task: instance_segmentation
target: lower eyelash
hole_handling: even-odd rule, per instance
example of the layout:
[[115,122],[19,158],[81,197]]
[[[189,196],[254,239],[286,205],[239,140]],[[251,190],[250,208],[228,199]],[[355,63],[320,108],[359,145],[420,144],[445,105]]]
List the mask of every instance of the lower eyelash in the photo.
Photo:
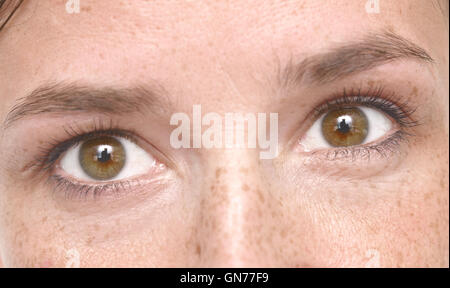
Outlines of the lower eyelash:
[[129,187],[131,183],[125,181],[110,183],[90,185],[91,184],[79,184],[74,183],[62,176],[58,175],[52,175],[48,177],[48,182],[54,183],[54,192],[56,193],[63,192],[66,199],[82,198],[86,199],[88,196],[92,196],[94,199],[98,197],[102,194],[106,192],[111,193],[117,195],[121,191]]
[[[398,146],[403,142],[407,142],[408,140],[407,136],[412,135],[404,131],[400,130],[391,135],[386,139],[380,143],[371,145],[353,146],[338,148],[328,151],[324,153],[327,160],[333,160],[350,159],[354,161],[358,159],[366,160],[370,160],[374,152],[378,156],[384,158],[389,156],[398,151]],[[320,150],[312,153],[317,154],[321,153]]]
[[102,196],[107,196],[103,194],[108,194],[109,196],[120,197],[124,191],[130,191],[132,187],[136,187],[142,185],[150,183],[161,185],[168,182],[160,179],[146,180],[139,179],[123,180],[115,182],[90,184],[73,182],[69,179],[60,175],[55,174],[48,177],[47,183],[53,185],[53,192],[57,195],[64,195],[65,199],[80,199],[87,200],[89,197],[94,199],[94,200]]
[[109,196],[117,198],[120,198],[123,194],[128,192],[134,188],[147,185],[145,191],[151,190],[158,191],[173,183],[167,177],[157,177],[150,179],[136,179],[124,180],[113,182],[98,183],[94,184],[78,183],[71,181],[69,178],[56,174],[47,177],[47,182],[53,189],[54,195],[64,195],[64,198],[68,200],[75,199],[88,200],[88,198],[95,200],[100,198],[103,196]]

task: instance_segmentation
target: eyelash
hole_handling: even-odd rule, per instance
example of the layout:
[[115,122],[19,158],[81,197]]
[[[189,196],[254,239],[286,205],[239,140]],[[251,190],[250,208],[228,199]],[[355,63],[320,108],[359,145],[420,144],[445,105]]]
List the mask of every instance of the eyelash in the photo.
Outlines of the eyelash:
[[90,123],[90,128],[84,128],[79,125],[69,125],[62,128],[66,134],[63,139],[53,139],[46,145],[40,148],[40,156],[35,159],[33,166],[37,167],[45,171],[51,169],[58,159],[64,153],[70,148],[84,141],[101,136],[114,136],[124,138],[134,143],[138,142],[132,131],[127,131],[117,128],[117,125],[113,121],[105,122],[94,119],[92,123]]
[[117,193],[125,188],[135,184],[136,181],[130,181],[124,180],[116,182],[96,184],[75,183],[59,175],[53,175],[50,171],[61,156],[70,148],[84,141],[101,136],[114,136],[124,138],[134,143],[138,143],[134,133],[117,128],[117,125],[111,121],[106,122],[94,119],[86,128],[79,125],[70,125],[63,127],[65,134],[63,139],[53,139],[47,144],[40,148],[39,156],[29,166],[34,168],[40,172],[46,172],[50,173],[47,182],[54,182],[54,191],[62,191],[67,199],[88,197],[90,195],[96,197],[105,192]]
[[[408,141],[408,137],[414,135],[404,130],[421,124],[410,116],[416,111],[405,102],[395,102],[395,93],[388,93],[381,87],[367,90],[358,89],[344,90],[340,93],[335,95],[314,109],[312,117],[316,119],[333,109],[349,106],[367,106],[381,110],[393,119],[400,125],[400,129],[381,142],[377,144],[329,149],[325,154],[327,160],[332,160],[346,158],[351,158],[353,162],[357,157],[369,160],[373,151],[384,157],[391,153],[396,151],[401,142]],[[69,125],[63,128],[65,132],[63,139],[52,139],[45,147],[41,147],[39,155],[31,166],[47,172],[53,168],[57,160],[70,148],[81,142],[100,136],[112,136],[121,137],[133,142],[137,142],[134,132],[120,129],[111,121],[103,121],[94,119],[88,126],[82,127],[78,125]],[[51,175],[47,178],[54,182],[55,190],[63,191],[66,198],[85,198],[91,195],[95,197],[105,192],[117,193],[136,183],[127,180],[118,182],[94,184],[75,183],[59,175]]]
[[[410,136],[415,136],[411,132],[407,132],[406,129],[420,125],[419,121],[413,119],[412,116],[416,109],[409,106],[407,101],[398,100],[394,92],[386,92],[384,88],[381,86],[373,89],[363,90],[362,88],[349,90],[345,89],[339,94],[335,94],[331,99],[326,101],[317,107],[314,111],[313,119],[317,119],[322,115],[334,109],[349,106],[363,106],[375,108],[385,113],[399,124],[400,129],[381,142],[370,145],[354,146],[330,149],[325,154],[325,158],[329,160],[344,159],[351,158],[352,162],[358,158],[370,160],[372,152],[378,153],[381,157],[385,157],[398,150],[397,147],[403,142],[407,142]],[[317,151],[312,154],[320,153]]]
[[411,118],[416,109],[410,107],[406,101],[395,101],[396,97],[394,92],[386,92],[383,87],[378,87],[376,88],[365,91],[360,88],[358,89],[352,89],[348,91],[345,88],[342,93],[334,96],[332,100],[328,100],[324,103],[318,106],[315,110],[316,117],[326,112],[338,107],[342,107],[348,105],[355,105],[366,106],[376,108],[384,112],[398,122],[403,127],[413,127],[419,125],[419,122]]
[[63,191],[65,199],[75,199],[86,198],[91,195],[95,198],[106,192],[110,192],[116,195],[121,191],[122,191],[134,184],[133,182],[127,180],[118,182],[97,184],[90,185],[90,184],[75,183],[59,175],[51,175],[48,179],[54,181],[55,184],[54,191]]

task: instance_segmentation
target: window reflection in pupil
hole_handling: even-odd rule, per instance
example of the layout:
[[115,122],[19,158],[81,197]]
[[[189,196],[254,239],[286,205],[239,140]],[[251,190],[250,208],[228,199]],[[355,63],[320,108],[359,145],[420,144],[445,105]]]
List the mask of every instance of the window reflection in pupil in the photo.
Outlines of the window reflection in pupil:
[[350,131],[350,125],[346,123],[346,120],[344,119],[343,118],[339,124],[338,122],[338,130],[342,133],[346,133]]
[[350,131],[352,127],[352,121],[351,116],[347,115],[344,115],[337,118],[337,125],[336,130],[340,131],[339,132],[344,134],[350,132]]
[[[97,161],[102,162],[109,162],[107,161],[111,160],[111,153],[112,149],[111,147],[105,148],[107,147],[99,147],[97,155]],[[100,149],[103,148],[103,149],[100,153]]]
[[102,136],[104,137],[99,137],[85,141],[80,148],[79,155],[79,161],[82,168],[87,175],[96,180],[108,180],[114,178],[122,169],[125,163],[126,156],[124,148],[120,141],[112,137]]

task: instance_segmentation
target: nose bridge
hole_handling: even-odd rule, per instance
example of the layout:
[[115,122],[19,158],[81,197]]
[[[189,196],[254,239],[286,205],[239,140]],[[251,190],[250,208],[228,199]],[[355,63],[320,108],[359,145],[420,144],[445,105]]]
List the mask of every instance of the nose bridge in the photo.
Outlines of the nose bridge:
[[201,196],[199,227],[199,238],[202,248],[204,261],[209,262],[204,264],[214,266],[220,265],[241,267],[258,265],[255,257],[260,257],[257,247],[260,243],[255,243],[254,239],[264,239],[263,235],[255,235],[264,232],[254,227],[260,227],[264,219],[262,212],[264,208],[268,192],[259,186],[261,176],[258,172],[258,153],[252,150],[244,149],[235,149],[231,150],[225,150],[211,159],[208,170],[213,172],[204,186]]

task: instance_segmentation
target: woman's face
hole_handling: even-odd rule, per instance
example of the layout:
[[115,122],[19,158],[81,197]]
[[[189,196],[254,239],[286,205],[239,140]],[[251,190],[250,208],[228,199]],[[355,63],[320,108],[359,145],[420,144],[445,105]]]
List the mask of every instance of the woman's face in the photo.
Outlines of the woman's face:
[[[276,1],[107,1],[80,0],[79,14],[76,1],[24,1],[0,34],[0,265],[41,267],[68,266],[185,266],[366,267],[449,266],[449,188],[448,162],[449,156],[448,15],[438,1]],[[203,121],[201,137],[221,140],[218,134],[204,134],[211,125],[203,116],[211,112],[222,120],[218,130],[226,136],[225,113],[238,113],[257,120],[258,130],[249,125],[240,130],[246,138],[267,132],[266,139],[276,140],[277,154],[264,160],[260,138],[255,145],[202,147],[178,147],[173,143],[186,136],[198,137],[195,120]],[[175,119],[184,112],[190,121],[186,134],[170,137],[182,122]],[[267,127],[263,129],[258,115],[267,116]],[[193,111],[201,107],[201,120]]]

